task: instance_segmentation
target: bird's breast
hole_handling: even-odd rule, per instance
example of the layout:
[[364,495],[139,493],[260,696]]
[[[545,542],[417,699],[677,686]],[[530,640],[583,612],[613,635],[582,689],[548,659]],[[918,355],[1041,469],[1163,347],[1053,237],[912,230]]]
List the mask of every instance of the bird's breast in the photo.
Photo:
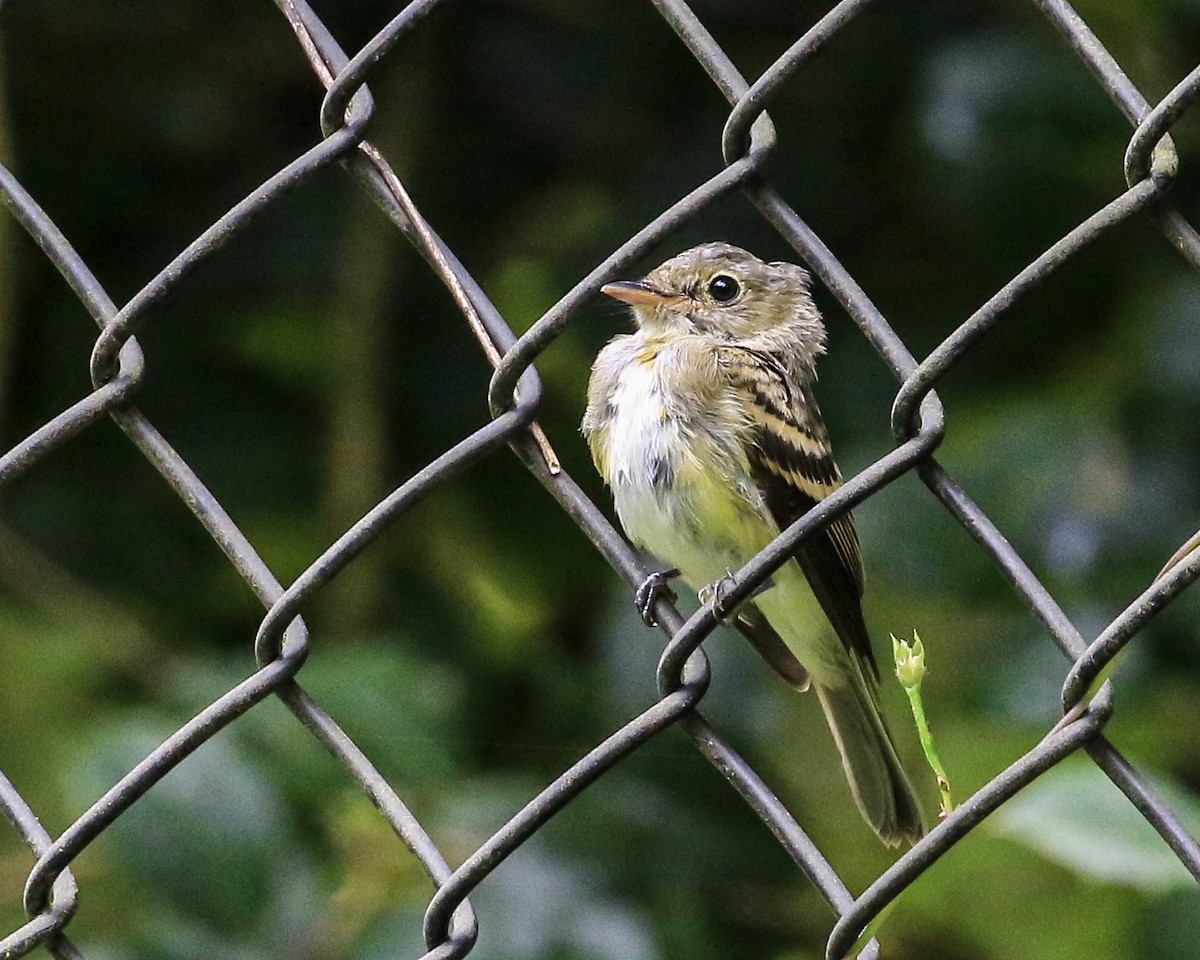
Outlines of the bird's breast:
[[661,496],[673,487],[677,479],[680,460],[687,452],[681,431],[682,427],[658,368],[660,352],[652,347],[641,350],[621,371],[609,401],[613,412],[609,430],[608,483],[616,490],[633,488]]
[[772,534],[749,476],[741,435],[741,417],[717,383],[704,379],[705,368],[689,362],[668,346],[658,350],[652,344],[632,353],[615,378],[606,405],[610,415],[605,473],[621,523],[633,542],[680,569],[688,582],[697,587],[737,567],[768,542]]

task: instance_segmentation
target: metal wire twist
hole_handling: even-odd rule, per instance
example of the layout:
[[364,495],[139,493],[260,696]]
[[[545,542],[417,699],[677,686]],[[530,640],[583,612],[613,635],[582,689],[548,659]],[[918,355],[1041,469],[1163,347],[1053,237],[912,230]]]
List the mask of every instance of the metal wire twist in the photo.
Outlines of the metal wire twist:
[[[434,888],[425,917],[426,959],[466,957],[480,933],[468,896],[502,861],[584,790],[637,748],[673,725],[684,730],[707,760],[728,780],[829,903],[836,916],[826,947],[827,958],[844,957],[887,904],[1001,804],[1072,753],[1083,749],[1163,838],[1192,875],[1200,879],[1200,846],[1103,733],[1113,709],[1109,683],[1092,690],[1101,672],[1156,614],[1200,576],[1200,536],[1189,541],[1137,599],[1088,643],[1005,537],[934,457],[944,431],[944,414],[934,388],[943,375],[1042,281],[1094,241],[1144,213],[1192,265],[1200,270],[1200,234],[1165,200],[1180,166],[1168,131],[1200,92],[1200,66],[1156,105],[1150,105],[1066,0],[1036,1],[1134,128],[1123,162],[1128,188],[1046,249],[919,362],[834,254],[772,185],[764,165],[778,147],[767,108],[814,56],[846,30],[872,0],[840,1],[752,82],[747,82],[683,0],[653,0],[654,6],[731,106],[720,143],[725,167],[666,209],[593,269],[519,337],[424,217],[383,155],[364,138],[375,107],[366,83],[381,61],[395,55],[440,0],[412,1],[353,57],[347,55],[304,0],[275,0],[327,94],[318,115],[323,137],[216,221],[119,309],[59,229],[9,171],[0,167],[0,198],[60,273],[101,329],[89,362],[94,389],[0,457],[0,483],[8,483],[103,417],[111,418],[184,502],[267,609],[255,639],[256,670],[168,737],[57,837],[49,836],[15,787],[0,774],[0,804],[36,858],[25,887],[26,923],[0,940],[0,957],[18,957],[43,944],[59,957],[80,956],[65,932],[78,904],[71,863],[168,772],[238,717],[274,694],[341,763],[425,870]],[[749,595],[807,538],[905,473],[913,472],[996,564],[1071,663],[1062,690],[1063,717],[1039,743],[986,783],[857,897],[762,779],[705,720],[699,709],[710,679],[701,643],[717,624],[705,609],[683,622],[668,600],[658,599],[655,613],[667,638],[657,671],[659,698],[556,778],[455,869],[372,762],[297,682],[311,644],[300,612],[319,590],[374,542],[402,512],[478,460],[511,449],[621,577],[634,586],[649,572],[562,466],[535,421],[543,398],[536,358],[574,319],[580,306],[656,243],[718,200],[737,191],[774,228],[839,302],[898,380],[891,422],[897,445],[786,530],[737,575],[729,605]],[[447,288],[495,371],[486,395],[494,418],[415,473],[342,535],[285,589],[201,479],[134,404],[148,373],[135,333],[154,320],[154,307],[284,192],[336,162],[351,173]],[[871,940],[860,955],[877,957],[878,945]]]

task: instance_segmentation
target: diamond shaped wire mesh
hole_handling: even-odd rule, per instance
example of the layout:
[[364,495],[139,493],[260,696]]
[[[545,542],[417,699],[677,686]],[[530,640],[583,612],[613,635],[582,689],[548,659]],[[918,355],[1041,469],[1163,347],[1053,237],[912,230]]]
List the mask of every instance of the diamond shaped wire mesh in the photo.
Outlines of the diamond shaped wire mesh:
[[[561,809],[640,746],[675,725],[734,788],[828,902],[837,916],[825,949],[829,958],[845,956],[881,911],[1001,804],[1070,755],[1084,751],[1155,829],[1191,874],[1200,879],[1200,846],[1103,731],[1113,709],[1110,685],[1093,686],[1111,660],[1200,574],[1200,544],[1194,538],[1117,618],[1088,640],[978,505],[934,457],[947,429],[935,386],[967,351],[998,326],[1028,293],[1092,242],[1142,216],[1151,220],[1190,264],[1200,270],[1200,235],[1166,200],[1180,165],[1168,132],[1200,91],[1199,66],[1155,106],[1145,99],[1081,18],[1064,0],[1038,0],[1037,5],[1134,128],[1123,164],[1128,187],[1044,251],[919,361],[843,265],[775,188],[766,165],[778,149],[768,110],[779,91],[871,5],[870,0],[842,0],[750,83],[744,78],[690,8],[680,0],[653,0],[658,13],[731,106],[720,143],[725,168],[688,192],[601,262],[519,337],[425,217],[382,153],[364,138],[376,106],[366,85],[374,70],[416,32],[440,0],[415,0],[350,57],[303,0],[276,0],[317,79],[327,90],[319,115],[324,138],[269,178],[196,238],[123,306],[117,305],[39,204],[7,170],[0,168],[0,192],[10,212],[41,248],[101,329],[89,362],[93,389],[0,457],[0,482],[8,483],[97,423],[110,418],[181,499],[267,609],[254,644],[258,668],[168,736],[57,837],[47,832],[13,783],[0,774],[0,804],[36,859],[25,887],[26,923],[0,939],[0,955],[17,958],[44,944],[56,957],[80,956],[67,933],[80,895],[71,867],[82,852],[174,768],[241,715],[273,696],[337,759],[424,868],[432,885],[424,927],[427,960],[466,956],[480,934],[468,895]],[[300,612],[308,601],[418,501],[482,458],[515,455],[620,576],[635,586],[648,571],[562,465],[536,421],[544,396],[535,362],[606,281],[623,276],[648,248],[729,195],[739,195],[786,241],[849,315],[898,381],[891,421],[896,446],[803,517],[738,574],[734,601],[748,594],[806,538],[906,473],[913,473],[995,564],[1071,663],[1062,692],[1063,718],[1034,746],[968,798],[856,897],[764,780],[705,719],[700,709],[710,678],[701,643],[717,624],[705,609],[684,621],[666,600],[655,611],[667,639],[657,673],[659,699],[566,769],[456,868],[371,761],[299,682],[310,641]],[[156,305],[284,192],[336,164],[352,174],[445,286],[495,372],[487,394],[493,419],[428,463],[376,505],[285,587],[202,480],[134,403],[149,375],[136,335]],[[878,956],[878,944],[870,940],[860,955]]]

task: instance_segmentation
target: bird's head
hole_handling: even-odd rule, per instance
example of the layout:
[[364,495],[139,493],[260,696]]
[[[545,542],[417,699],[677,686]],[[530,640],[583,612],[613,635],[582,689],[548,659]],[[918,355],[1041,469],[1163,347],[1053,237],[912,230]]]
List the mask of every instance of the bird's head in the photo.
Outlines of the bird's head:
[[724,243],[709,243],[686,250],[655,268],[641,280],[612,282],[601,288],[603,293],[631,305],[637,325],[649,334],[703,334],[738,343],[772,349],[801,349],[814,356],[824,350],[824,327],[809,291],[807,273],[795,264],[763,261],[739,247]]

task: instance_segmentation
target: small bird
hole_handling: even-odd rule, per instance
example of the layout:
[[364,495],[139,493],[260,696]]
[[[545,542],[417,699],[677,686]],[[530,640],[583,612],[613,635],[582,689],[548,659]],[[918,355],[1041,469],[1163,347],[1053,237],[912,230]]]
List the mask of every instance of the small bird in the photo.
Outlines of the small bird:
[[[600,352],[592,368],[582,429],[597,468],[612,491],[618,516],[630,541],[676,568],[648,578],[637,595],[645,619],[667,577],[679,575],[718,613],[735,571],[842,482],[813,393],[816,358],[825,351],[825,330],[802,268],[786,262],[766,262],[731,244],[709,242],[667,260],[641,280],[609,283],[602,292],[632,306],[637,331],[615,337]],[[864,819],[888,846],[922,836],[921,810],[881,714],[877,694],[879,677],[861,607],[863,580],[858,538],[851,516],[846,513],[810,539],[727,619],[786,681],[802,691],[813,687],[836,743],[854,800]],[[813,595],[834,630],[830,631],[813,608]]]

